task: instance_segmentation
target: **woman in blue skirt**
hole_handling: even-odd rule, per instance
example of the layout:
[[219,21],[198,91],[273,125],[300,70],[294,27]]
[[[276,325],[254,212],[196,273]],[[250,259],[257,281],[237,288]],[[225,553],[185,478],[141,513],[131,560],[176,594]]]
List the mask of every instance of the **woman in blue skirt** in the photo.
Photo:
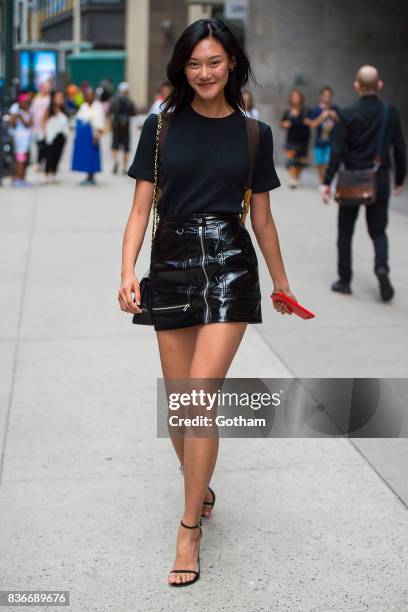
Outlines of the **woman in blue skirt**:
[[[144,238],[150,215],[154,186],[154,169],[159,166],[160,199],[158,203],[159,222],[154,238],[151,255],[152,316],[166,385],[178,380],[193,384],[193,380],[224,379],[249,323],[262,323],[261,302],[257,256],[249,233],[241,222],[242,198],[250,165],[247,124],[241,91],[252,72],[249,60],[238,41],[227,26],[219,19],[201,19],[187,27],[177,42],[167,69],[167,76],[173,87],[162,110],[172,115],[159,164],[155,155],[156,129],[160,116],[151,113],[144,124],[135,157],[128,174],[136,180],[134,199],[123,241],[121,283],[118,297],[121,310],[137,317],[140,313],[140,284],[134,269]],[[216,463],[219,440],[217,435],[203,437],[171,436],[184,476],[184,512],[178,532],[175,562],[168,578],[168,584],[177,587],[190,585],[198,580],[200,573],[199,553],[202,516],[209,517],[215,502],[215,494],[209,485]],[[280,186],[273,162],[273,146],[271,126],[259,120],[259,145],[252,185],[250,216],[253,229],[270,273],[274,289],[292,297],[282,259],[277,232],[270,208],[269,191]],[[281,302],[270,303],[282,315],[290,310]]]
[[81,185],[95,185],[94,174],[101,171],[100,138],[104,130],[105,116],[102,105],[95,97],[94,91],[89,87],[85,92],[85,101],[81,106],[76,116],[76,128],[72,161],[72,171],[86,172],[87,176],[81,183]]

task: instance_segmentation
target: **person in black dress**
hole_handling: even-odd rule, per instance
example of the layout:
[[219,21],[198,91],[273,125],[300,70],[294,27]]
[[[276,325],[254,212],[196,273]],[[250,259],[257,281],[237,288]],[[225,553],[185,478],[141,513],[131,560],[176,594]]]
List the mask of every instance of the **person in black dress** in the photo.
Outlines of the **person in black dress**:
[[[257,257],[249,233],[241,223],[242,200],[249,164],[249,152],[243,101],[241,91],[252,71],[247,56],[227,26],[219,19],[201,19],[187,27],[176,44],[167,69],[167,76],[173,87],[163,110],[172,113],[160,166],[159,179],[161,195],[158,205],[160,219],[154,239],[151,256],[152,310],[164,379],[224,379],[249,323],[262,323]],[[167,582],[173,586],[187,586],[199,578],[199,548],[201,532],[201,516],[209,517],[216,497],[209,485],[216,464],[219,437],[171,437],[184,474],[185,492],[184,514],[178,532],[176,558]],[[135,157],[128,173],[136,182],[133,204],[123,239],[121,282],[118,297],[121,310],[134,315],[141,312],[139,279],[135,275],[134,267],[143,242],[151,208],[154,177],[155,136],[158,117],[151,113],[144,124]],[[252,227],[269,270],[274,289],[293,297],[284,268],[276,229],[270,208],[269,191],[280,185],[274,166],[272,133],[269,125],[259,120],[260,142],[254,175],[250,212]],[[281,314],[291,313],[283,303],[270,302]]]
[[310,138],[310,127],[307,125],[309,112],[305,106],[303,94],[297,89],[293,89],[289,94],[288,101],[289,107],[283,114],[281,120],[281,127],[287,131],[286,140],[286,165],[288,169],[289,177],[289,186],[292,188],[297,188],[302,170],[307,164],[308,147]]

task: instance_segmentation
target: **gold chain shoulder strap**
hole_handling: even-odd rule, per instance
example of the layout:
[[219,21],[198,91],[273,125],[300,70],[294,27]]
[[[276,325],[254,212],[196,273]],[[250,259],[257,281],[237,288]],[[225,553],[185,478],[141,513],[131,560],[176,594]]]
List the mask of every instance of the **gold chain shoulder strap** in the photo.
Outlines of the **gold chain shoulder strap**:
[[152,232],[152,236],[151,247],[153,246],[153,242],[159,221],[159,215],[157,209],[158,177],[158,163],[159,151],[160,133],[162,125],[162,114],[158,112],[157,116],[158,120],[157,122],[156,139],[155,149],[154,168],[154,185],[152,203],[153,209]]

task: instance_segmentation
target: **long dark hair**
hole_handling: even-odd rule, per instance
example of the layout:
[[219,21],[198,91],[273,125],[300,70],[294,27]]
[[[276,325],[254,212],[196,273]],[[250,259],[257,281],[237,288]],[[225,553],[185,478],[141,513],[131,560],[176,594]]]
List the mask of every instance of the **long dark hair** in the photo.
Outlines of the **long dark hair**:
[[298,88],[295,88],[291,89],[288,95],[288,101],[289,107],[291,104],[291,98],[293,94],[293,93],[297,93],[299,95],[300,99],[300,106],[303,107],[305,103],[305,98],[303,93]]
[[[55,103],[55,96],[57,93],[61,93],[64,99],[64,92],[61,90],[52,90],[50,94],[50,101],[48,109],[48,113],[47,116],[48,118],[53,116],[56,114],[54,109]],[[60,111],[67,115],[66,108],[65,110],[64,104],[61,108],[60,106]]]
[[168,112],[170,108],[176,113],[189,103],[194,98],[194,91],[188,83],[184,70],[194,48],[201,40],[212,37],[220,43],[229,57],[234,56],[237,62],[234,68],[229,74],[229,78],[224,90],[226,101],[236,110],[244,110],[244,102],[241,91],[242,87],[248,82],[249,77],[256,83],[255,76],[251,67],[249,58],[234,35],[225,23],[219,19],[199,19],[187,27],[176,42],[173,53],[166,70],[167,77],[173,87],[172,91],[163,103],[162,108],[163,112]]

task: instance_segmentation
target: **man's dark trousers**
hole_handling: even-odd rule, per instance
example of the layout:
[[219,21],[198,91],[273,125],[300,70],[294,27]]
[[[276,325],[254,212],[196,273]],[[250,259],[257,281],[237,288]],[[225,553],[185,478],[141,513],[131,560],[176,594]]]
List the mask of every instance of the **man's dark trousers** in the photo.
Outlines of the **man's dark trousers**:
[[352,268],[351,245],[355,223],[361,207],[366,208],[366,221],[369,234],[373,242],[375,254],[374,271],[376,272],[381,269],[385,270],[389,273],[388,258],[388,240],[385,232],[388,220],[389,180],[388,174],[385,170],[379,172],[378,179],[377,199],[374,204],[367,206],[354,206],[356,207],[339,206],[338,221],[338,238],[337,242],[338,254],[338,272],[340,280],[346,284],[350,284],[352,277]]

